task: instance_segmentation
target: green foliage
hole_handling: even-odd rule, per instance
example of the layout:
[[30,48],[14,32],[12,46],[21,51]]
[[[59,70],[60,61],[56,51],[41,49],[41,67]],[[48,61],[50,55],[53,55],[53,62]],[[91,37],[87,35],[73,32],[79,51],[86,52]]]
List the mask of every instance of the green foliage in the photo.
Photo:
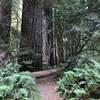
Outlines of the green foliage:
[[32,77],[30,73],[31,72],[18,72],[19,67],[20,67],[19,65],[14,63],[9,63],[11,64],[6,64],[2,66],[1,65],[0,74],[0,100],[39,100],[39,97],[38,92],[36,88],[35,79],[33,78]]
[[[69,59],[69,57],[74,57],[78,55],[83,53],[87,53],[93,55],[93,56],[97,54],[98,55],[100,51],[100,43],[96,40],[100,40],[100,39],[96,39],[98,38],[98,35],[96,33],[100,34],[100,15],[99,11],[100,7],[100,0],[66,0],[55,0],[58,2],[54,3],[55,13],[55,37],[57,38],[58,42],[58,44],[59,48],[63,48],[63,56],[62,58],[64,62],[68,60],[66,59]],[[49,21],[52,21],[51,17]],[[94,40],[94,36],[95,34],[95,38]],[[50,25],[52,25],[51,22]]]
[[57,88],[60,94],[62,95],[63,99],[64,100],[91,100],[92,97],[93,100],[96,99],[100,99],[100,95],[99,97],[100,91],[100,64],[94,60],[92,59],[84,59],[80,61],[79,65],[75,68],[74,68],[71,70],[64,72],[64,74],[62,78],[60,78],[57,84],[58,84],[58,87]]

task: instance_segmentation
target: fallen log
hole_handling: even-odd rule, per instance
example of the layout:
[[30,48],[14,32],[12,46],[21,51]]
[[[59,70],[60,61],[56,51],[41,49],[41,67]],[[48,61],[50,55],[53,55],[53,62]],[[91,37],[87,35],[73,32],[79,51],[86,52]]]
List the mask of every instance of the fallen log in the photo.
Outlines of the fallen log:
[[58,70],[56,69],[50,69],[52,70],[47,70],[43,71],[33,72],[32,75],[33,77],[38,78],[49,76],[56,74]]

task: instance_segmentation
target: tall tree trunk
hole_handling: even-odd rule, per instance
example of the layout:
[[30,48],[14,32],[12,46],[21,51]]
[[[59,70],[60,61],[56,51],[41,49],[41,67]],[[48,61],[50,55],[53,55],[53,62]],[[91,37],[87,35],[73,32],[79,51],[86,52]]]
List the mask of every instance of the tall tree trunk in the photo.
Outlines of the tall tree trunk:
[[[10,48],[13,52],[14,57],[15,55],[19,55],[19,52],[20,40],[21,28],[22,14],[23,0],[15,0],[17,1],[13,0],[12,1],[12,7],[11,20],[11,25],[10,38]],[[17,57],[16,59],[16,63],[18,61]]]
[[33,31],[34,35],[33,33],[32,36],[34,40],[32,40],[34,50],[37,55],[38,60],[37,58],[36,61],[35,67],[36,66],[40,66],[40,70],[42,70],[42,48],[43,44],[41,43],[43,43],[42,38],[42,27],[43,29],[42,24],[42,19],[43,21],[42,17],[43,18],[42,14],[43,8],[43,1],[42,3],[43,0],[40,1],[38,0],[37,1],[35,4],[34,15],[34,20],[33,29],[34,33]]
[[24,48],[31,48],[32,50],[32,45],[31,41],[33,41],[33,39],[31,35],[33,34],[33,29],[34,15],[34,2],[36,1],[28,0],[23,0],[23,8],[22,19],[22,23],[21,36],[22,36],[21,41],[21,47]]
[[50,46],[48,41],[48,37],[47,28],[48,28],[46,16],[44,11],[42,11],[42,35],[43,45],[42,49],[43,47],[42,52],[42,57],[43,65],[43,69],[45,69],[49,68],[49,67],[50,63],[49,65],[50,61]]
[[6,43],[8,44],[9,40],[10,33],[11,21],[11,10],[12,4],[12,0],[3,0],[2,2],[1,0],[0,14],[0,30],[2,37],[2,38],[5,42]]
[[2,5],[0,0],[0,22],[2,18]]
[[43,63],[41,62],[44,62],[48,64],[48,62],[49,58],[46,57],[48,54],[46,49],[48,48],[47,34],[46,31],[47,26],[46,22],[46,18],[44,13],[43,4],[43,0],[40,1],[36,0],[31,1],[25,0],[24,0],[23,5],[23,11],[22,26],[22,37],[24,37],[23,45],[22,48],[27,48],[27,46],[30,50],[30,48],[34,51],[35,57],[35,61],[33,61],[34,63],[33,67],[35,67],[35,70],[42,70],[42,67]]

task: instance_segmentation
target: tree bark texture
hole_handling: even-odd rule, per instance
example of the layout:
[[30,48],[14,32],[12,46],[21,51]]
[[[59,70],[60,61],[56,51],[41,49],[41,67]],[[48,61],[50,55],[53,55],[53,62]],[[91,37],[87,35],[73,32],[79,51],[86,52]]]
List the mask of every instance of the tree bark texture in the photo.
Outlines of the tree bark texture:
[[49,52],[48,39],[47,30],[46,32],[47,28],[47,25],[45,13],[43,7],[44,0],[39,0],[41,1],[35,0],[24,0],[23,5],[22,26],[22,31],[21,36],[24,38],[20,41],[23,41],[21,42],[22,46],[20,47],[24,48],[28,48],[32,50],[33,50],[34,54],[35,54],[35,58],[33,62],[33,67],[35,67],[35,70],[41,70],[43,69],[42,65],[44,64],[48,64],[49,62]]
[[0,29],[1,35],[0,33],[1,40],[2,38],[5,42],[6,43],[8,44],[9,40],[10,33],[11,21],[11,10],[12,4],[12,0],[3,0],[1,1],[0,10]]

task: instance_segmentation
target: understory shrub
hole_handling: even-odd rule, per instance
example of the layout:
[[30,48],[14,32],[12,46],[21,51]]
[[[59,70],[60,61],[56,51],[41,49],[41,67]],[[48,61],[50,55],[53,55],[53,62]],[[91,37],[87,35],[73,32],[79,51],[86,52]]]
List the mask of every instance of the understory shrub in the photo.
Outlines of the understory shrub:
[[71,69],[73,70],[69,70],[65,72],[64,73],[64,74],[62,78],[59,78],[59,81],[57,83],[58,87],[57,85],[57,89],[62,97],[63,97],[63,100],[93,100],[97,99],[95,100],[100,100],[100,64],[94,60],[92,59],[88,59],[90,58],[81,60],[78,66],[74,68]]
[[0,69],[0,100],[39,100],[39,97],[38,92],[36,88],[35,79],[33,78],[32,77],[30,72],[20,72],[18,71],[20,66],[18,64],[12,63],[8,63],[10,64],[3,64]]

